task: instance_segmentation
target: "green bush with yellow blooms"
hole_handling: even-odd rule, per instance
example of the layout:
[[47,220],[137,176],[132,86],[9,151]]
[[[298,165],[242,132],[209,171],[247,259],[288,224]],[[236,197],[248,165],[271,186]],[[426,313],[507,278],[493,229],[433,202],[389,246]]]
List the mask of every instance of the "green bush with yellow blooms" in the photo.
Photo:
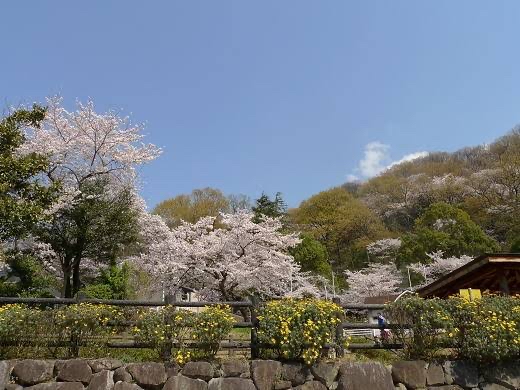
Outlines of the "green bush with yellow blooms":
[[210,358],[218,352],[221,341],[229,334],[235,320],[228,305],[206,307],[200,313],[179,309],[172,306],[166,306],[158,310],[153,309],[141,310],[137,316],[137,321],[132,330],[136,342],[149,345],[158,353],[160,358],[167,359],[171,356],[177,363],[182,364],[194,358]]
[[403,344],[401,352],[402,358],[432,360],[438,358],[441,354],[445,357],[470,360],[483,364],[488,364],[518,358],[520,354],[520,300],[518,296],[513,297],[485,294],[481,298],[472,300],[459,296],[453,296],[445,300],[437,299],[425,299],[415,296],[402,299],[389,305],[385,311],[389,320],[396,328],[391,330],[395,342]]
[[121,311],[117,308],[105,305],[96,305],[85,303],[55,308],[32,308],[19,304],[10,304],[0,307],[0,340],[3,346],[0,352],[2,358],[23,357],[36,354],[51,357],[79,357],[79,349],[84,346],[93,349],[105,348],[107,342],[114,330],[107,326],[109,321],[116,321],[121,318]]
[[484,363],[491,363],[520,357],[520,297],[509,297],[494,295],[485,295],[480,299],[471,301],[458,297],[453,297],[448,300],[447,307],[453,319],[454,326],[449,335],[460,357]]
[[345,344],[345,340],[336,340],[336,328],[339,322],[342,311],[341,307],[329,301],[314,299],[282,299],[280,300],[267,302],[263,307],[258,317],[259,323],[258,339],[261,344],[267,344],[270,350],[274,352],[277,358],[287,360],[300,360],[311,366],[320,357],[325,344],[331,344],[336,345]]

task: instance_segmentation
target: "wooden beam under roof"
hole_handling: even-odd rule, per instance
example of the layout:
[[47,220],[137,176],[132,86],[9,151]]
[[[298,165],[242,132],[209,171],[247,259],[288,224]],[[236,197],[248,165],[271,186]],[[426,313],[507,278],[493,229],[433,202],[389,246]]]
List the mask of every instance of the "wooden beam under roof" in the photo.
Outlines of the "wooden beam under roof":
[[495,292],[503,292],[520,293],[520,253],[499,253],[497,254],[487,254],[480,256],[472,261],[418,290],[418,294],[423,297],[446,297],[453,294],[458,293],[459,289],[466,288],[478,288],[484,291],[488,289]]

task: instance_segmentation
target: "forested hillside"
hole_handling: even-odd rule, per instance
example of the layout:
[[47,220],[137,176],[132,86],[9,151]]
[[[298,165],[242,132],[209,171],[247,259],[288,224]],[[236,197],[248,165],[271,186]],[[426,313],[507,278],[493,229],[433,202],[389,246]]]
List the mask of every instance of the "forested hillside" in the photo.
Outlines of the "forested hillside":
[[[365,182],[348,183],[322,192],[311,197],[289,212],[292,229],[300,231],[313,237],[327,249],[328,258],[337,274],[342,275],[349,269],[346,279],[365,276],[365,283],[370,273],[374,278],[391,278],[387,268],[381,275],[374,275],[378,268],[371,266],[375,263],[392,263],[403,273],[409,264],[420,263],[438,265],[441,261],[446,271],[461,263],[460,259],[468,255],[467,260],[482,253],[492,251],[515,251],[519,249],[520,229],[518,222],[520,215],[520,128],[515,128],[506,135],[487,145],[465,148],[452,153],[436,152],[415,160],[402,163]],[[427,275],[412,274],[412,279],[418,283],[423,282]],[[374,285],[374,291],[378,291],[378,286]],[[420,269],[416,264],[412,269]]]

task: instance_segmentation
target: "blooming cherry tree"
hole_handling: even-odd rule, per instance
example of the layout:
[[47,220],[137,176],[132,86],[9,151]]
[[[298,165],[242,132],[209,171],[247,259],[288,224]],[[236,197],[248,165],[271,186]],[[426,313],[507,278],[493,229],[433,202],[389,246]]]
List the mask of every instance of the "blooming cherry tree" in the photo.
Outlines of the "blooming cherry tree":
[[94,104],[91,100],[84,104],[77,102],[77,111],[69,112],[63,107],[61,98],[56,97],[47,99],[47,110],[45,119],[39,127],[29,126],[25,129],[27,140],[21,148],[21,152],[35,152],[44,153],[49,156],[50,164],[47,174],[49,181],[60,181],[65,188],[71,190],[79,190],[84,182],[95,177],[104,176],[109,176],[114,183],[118,182],[125,186],[134,185],[137,177],[135,169],[138,165],[155,159],[160,153],[160,149],[153,145],[142,143],[143,134],[141,126],[131,124],[128,117],[122,117],[117,113],[112,111],[102,114],[97,113],[94,109]]
[[395,260],[395,256],[401,245],[401,239],[397,238],[389,238],[385,239],[378,240],[366,246],[369,255],[379,260],[384,261],[391,260]]
[[[160,154],[160,150],[152,144],[142,144],[142,127],[130,123],[129,119],[111,111],[101,114],[96,112],[92,101],[77,104],[77,111],[69,112],[62,106],[60,98],[52,98],[47,101],[46,116],[39,126],[30,126],[25,127],[26,141],[18,152],[22,154],[37,151],[48,156],[49,166],[44,178],[50,183],[60,183],[61,193],[57,202],[50,210],[50,222],[40,223],[37,234],[39,240],[48,246],[42,261],[46,264],[54,264],[64,280],[63,294],[70,297],[81,288],[80,276],[82,265],[87,262],[94,267],[98,267],[115,253],[120,247],[134,238],[132,221],[145,212],[137,194],[137,176],[136,169],[139,165],[152,160]],[[35,242],[35,253],[41,253],[41,243]]]
[[345,294],[344,299],[353,302],[362,302],[364,298],[369,297],[386,295],[398,293],[403,281],[402,276],[394,264],[384,264],[374,263],[365,268],[358,271],[345,271],[346,278],[349,288]]
[[410,269],[420,274],[424,279],[424,283],[417,287],[429,284],[444,275],[447,274],[473,260],[473,258],[469,256],[453,257],[449,257],[445,258],[442,251],[438,251],[426,255],[430,258],[431,262],[426,264],[421,263],[417,263],[410,265]]
[[197,288],[205,299],[219,298],[226,300],[240,299],[251,293],[272,297],[317,292],[307,279],[305,274],[301,273],[297,264],[287,250],[301,242],[297,234],[282,234],[280,218],[266,218],[259,223],[252,223],[253,213],[246,211],[240,211],[235,214],[223,214],[219,217],[205,217],[194,223],[185,222],[171,231],[155,216],[149,216],[147,221],[142,220],[147,227],[145,233],[148,242],[146,251],[134,259],[138,264],[161,280],[166,288],[172,291],[183,285]]

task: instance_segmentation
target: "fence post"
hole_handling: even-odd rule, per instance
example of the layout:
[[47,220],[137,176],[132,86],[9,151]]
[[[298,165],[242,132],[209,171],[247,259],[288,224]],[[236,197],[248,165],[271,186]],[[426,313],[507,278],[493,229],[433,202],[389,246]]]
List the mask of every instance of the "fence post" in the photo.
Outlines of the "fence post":
[[[80,349],[80,345],[79,334],[77,334],[77,329],[72,328],[72,330],[70,342],[71,343],[70,348],[70,354],[75,358],[79,357]],[[84,299],[86,295],[82,292],[77,292],[75,298],[76,304],[80,304],[83,298]]]
[[[171,332],[167,332],[167,339],[164,346],[162,353],[163,362],[164,361],[169,362],[171,359],[172,350],[173,346],[173,341],[172,337]],[[174,294],[169,294],[164,296],[164,301],[166,305],[170,305],[175,306],[176,299],[176,295]],[[169,316],[165,315],[164,320],[165,325],[168,325],[168,317]]]
[[260,351],[258,339],[258,330],[259,322],[257,316],[258,315],[259,301],[256,296],[252,296],[251,301],[252,305],[250,310],[251,314],[251,321],[252,325],[251,330],[251,359],[259,359]]
[[[338,317],[340,321],[336,327],[336,332],[335,336],[336,346],[335,350],[336,352],[336,357],[343,357],[345,354],[345,350],[343,342],[344,334],[343,323],[345,320],[345,315],[343,309],[342,309],[341,313]],[[341,305],[340,298],[336,297],[333,298],[333,303],[334,303],[341,307]]]

